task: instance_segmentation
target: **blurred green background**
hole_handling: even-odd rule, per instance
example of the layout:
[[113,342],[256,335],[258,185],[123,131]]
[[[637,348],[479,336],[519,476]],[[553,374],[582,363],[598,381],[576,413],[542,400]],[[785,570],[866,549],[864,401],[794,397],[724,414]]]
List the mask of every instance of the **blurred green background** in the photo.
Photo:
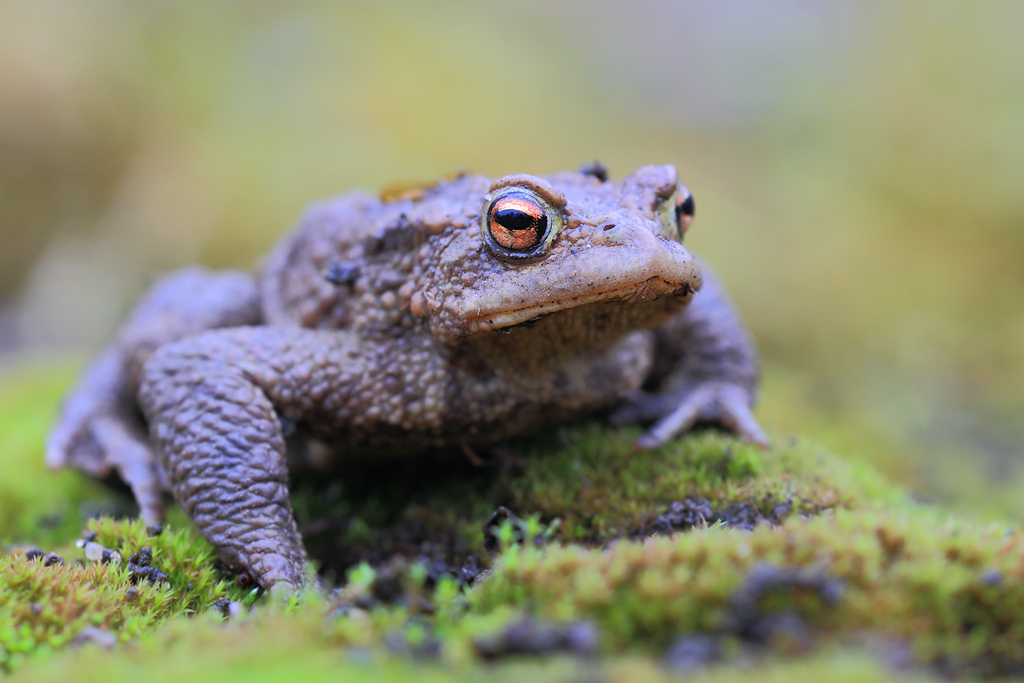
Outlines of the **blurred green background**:
[[252,266],[310,201],[355,186],[378,188],[394,180],[429,179],[461,168],[487,174],[554,172],[600,158],[618,178],[642,164],[674,162],[697,199],[698,217],[687,243],[716,267],[751,325],[763,353],[765,380],[760,416],[775,438],[810,435],[853,457],[869,460],[920,495],[978,515],[1024,517],[1024,318],[1024,7],[1019,1],[823,0],[420,2],[140,2],[0,0],[0,349],[0,379],[41,360],[85,358],[110,332],[131,301],[155,274],[195,260],[218,266]]

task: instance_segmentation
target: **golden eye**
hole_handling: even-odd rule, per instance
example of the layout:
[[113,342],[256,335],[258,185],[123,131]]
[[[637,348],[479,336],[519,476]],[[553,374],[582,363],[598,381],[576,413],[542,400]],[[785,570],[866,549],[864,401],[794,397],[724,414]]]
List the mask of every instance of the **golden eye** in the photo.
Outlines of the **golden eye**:
[[674,192],[661,203],[656,211],[659,220],[664,230],[662,236],[681,242],[687,230],[693,221],[694,211],[694,202],[689,190],[686,186],[679,184]]
[[513,192],[503,195],[491,205],[487,218],[487,229],[494,242],[502,248],[514,251],[530,251],[543,242],[548,231],[548,217],[545,208],[530,195],[519,192]]
[[683,235],[693,222],[695,213],[695,204],[691,193],[685,186],[680,185],[676,198],[675,214],[680,234]]

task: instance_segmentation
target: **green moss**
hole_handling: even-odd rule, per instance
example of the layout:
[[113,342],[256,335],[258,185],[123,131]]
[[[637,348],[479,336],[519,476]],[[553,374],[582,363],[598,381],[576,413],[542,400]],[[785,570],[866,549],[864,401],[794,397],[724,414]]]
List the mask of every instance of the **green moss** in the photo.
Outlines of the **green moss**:
[[563,539],[597,541],[634,534],[643,522],[663,511],[667,504],[687,498],[706,498],[718,509],[749,500],[765,514],[780,503],[791,503],[793,514],[813,514],[836,507],[855,508],[899,500],[901,495],[866,468],[852,466],[809,442],[787,441],[765,451],[713,431],[694,434],[651,452],[637,453],[633,445],[640,432],[634,429],[612,431],[594,425],[574,431],[561,431],[559,445],[546,444],[529,449],[524,455],[521,475],[501,482],[498,498],[506,497],[514,511],[538,512],[545,518],[561,518]]
[[[106,548],[117,550],[121,557],[119,562],[77,562],[83,551],[65,554],[59,562],[50,562],[21,552],[0,556],[0,671],[14,668],[27,658],[37,657],[71,642],[88,627],[95,627],[113,634],[120,642],[136,638],[166,620],[207,610],[219,598],[241,598],[240,589],[222,581],[214,567],[213,549],[191,528],[165,530],[160,536],[148,536],[142,521],[118,521],[103,517],[88,524],[89,537]],[[128,565],[131,555],[143,547],[152,549],[152,564],[168,574],[166,581],[151,582],[133,577]]]
[[334,536],[306,534],[307,544],[337,576],[363,559],[417,546],[423,541],[447,548],[447,558],[484,554],[481,530],[487,517],[501,504],[523,517],[533,515],[546,524],[556,522],[558,540],[596,545],[612,539],[633,537],[673,502],[693,498],[706,499],[717,511],[746,503],[767,519],[780,504],[792,515],[812,515],[836,508],[856,509],[885,504],[903,504],[905,496],[864,465],[847,463],[809,440],[783,439],[764,451],[713,431],[694,434],[654,451],[639,453],[634,450],[638,429],[611,430],[593,424],[568,428],[493,454],[482,453],[479,467],[460,457],[414,459],[390,464],[352,465],[327,487],[300,483],[293,498],[301,528],[342,520],[332,528]]
[[755,566],[801,567],[841,581],[846,596],[834,606],[799,588],[771,596],[767,612],[795,611],[814,631],[835,637],[870,630],[908,641],[921,661],[940,662],[989,674],[1010,671],[1024,663],[1024,534],[1004,526],[979,527],[947,520],[933,510],[908,508],[904,510],[844,511],[816,519],[791,521],[778,528],[759,528],[750,533],[714,528],[642,543],[620,543],[601,552],[578,547],[511,547],[495,564],[493,575],[469,596],[473,611],[498,610],[511,603],[529,606],[535,613],[558,620],[589,618],[599,622],[612,650],[642,643],[666,643],[676,633],[727,633],[732,600]]
[[[445,656],[435,660],[418,661],[386,654],[382,650],[348,649],[325,635],[320,621],[307,615],[259,615],[229,629],[210,621],[174,624],[160,631],[156,637],[144,637],[136,646],[111,653],[91,649],[63,655],[20,672],[14,679],[22,682],[59,680],[72,672],[79,683],[112,683],[143,680],[153,683],[187,681],[191,683],[295,680],[372,681],[383,683],[458,681],[468,683],[499,683],[528,680],[539,683],[598,680],[627,683],[666,683],[680,680],[654,659],[636,656],[587,661],[565,657],[514,660],[486,666],[474,661]],[[891,672],[871,656],[847,651],[821,653],[804,660],[757,661],[757,680],[769,683],[817,683],[824,680],[840,683],[875,683],[934,680],[918,672]],[[699,673],[699,680],[711,683],[731,683],[751,680],[750,661],[744,666],[723,666]]]
[[[940,511],[916,505],[868,468],[849,463],[807,440],[780,440],[763,452],[712,432],[695,434],[651,453],[634,453],[635,431],[576,426],[494,454],[481,453],[482,467],[460,460],[389,463],[389,477],[370,467],[346,472],[326,489],[298,484],[295,504],[302,521],[327,520],[329,533],[307,537],[311,548],[347,547],[338,575],[350,567],[348,588],[328,601],[313,592],[286,604],[237,609],[228,626],[210,605],[220,597],[249,603],[241,588],[221,581],[210,548],[176,509],[165,533],[151,538],[140,522],[101,517],[87,523],[97,543],[120,552],[122,564],[76,566],[73,542],[87,513],[117,503],[117,496],[73,473],[49,474],[42,466],[42,440],[67,373],[15,380],[0,395],[0,529],[4,543],[30,542],[63,554],[66,564],[47,567],[17,551],[0,557],[0,665],[30,680],[40,677],[116,680],[143,675],[154,680],[309,675],[341,678],[493,680],[531,676],[542,682],[600,675],[613,680],[660,680],[667,674],[657,660],[679,634],[709,634],[727,645],[730,663],[765,656],[764,675],[877,680],[880,673],[863,655],[827,654],[868,632],[907,645],[918,659],[956,672],[999,673],[1024,665],[1024,545],[1017,531],[948,520]],[[443,543],[449,553],[482,553],[482,522],[502,503],[530,521],[530,533],[557,528],[554,544],[510,546],[493,559],[491,575],[466,594],[452,578],[427,589],[425,566],[412,559],[396,563],[404,591],[396,604],[369,600],[376,572],[359,560],[403,549],[415,555],[423,538]],[[527,613],[556,622],[585,619],[599,626],[601,658],[589,664],[561,657],[481,668],[474,644],[479,637],[499,633]],[[804,585],[778,586],[757,600],[758,618],[794,614],[809,635],[799,643],[769,637],[756,650],[734,624],[736,598],[758,566],[800,571],[841,582],[845,596],[836,604]],[[761,524],[749,532],[713,525],[675,536],[630,540],[672,501],[705,497],[717,510],[745,502],[766,515],[780,502],[792,505],[783,526]],[[143,545],[153,550],[153,563],[168,574],[170,588],[141,581],[133,587],[126,560]],[[65,648],[90,625],[112,633],[122,645],[111,654]],[[435,641],[441,658],[423,667],[406,662]],[[730,680],[741,675],[729,662],[709,672],[710,680]],[[792,653],[819,650],[817,659],[795,662]]]
[[45,435],[56,412],[56,407],[73,376],[73,368],[67,363],[46,369],[38,367],[1,377],[0,392],[0,549],[3,543],[30,542],[48,547],[65,542],[80,530],[85,518],[94,511],[109,511],[115,508],[116,499],[99,484],[71,471],[51,472],[45,468],[43,450]]

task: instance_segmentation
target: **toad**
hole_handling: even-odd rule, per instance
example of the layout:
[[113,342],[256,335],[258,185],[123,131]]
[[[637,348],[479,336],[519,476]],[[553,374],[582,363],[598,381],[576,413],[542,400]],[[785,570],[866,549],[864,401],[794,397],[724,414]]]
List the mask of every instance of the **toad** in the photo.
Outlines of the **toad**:
[[49,466],[73,466],[97,476],[117,475],[130,487],[148,524],[160,522],[168,491],[230,566],[247,571],[264,587],[295,588],[303,582],[306,555],[289,502],[288,471],[337,458],[392,457],[452,446],[486,446],[598,410],[618,421],[650,424],[637,443],[640,450],[663,445],[698,423],[714,423],[755,444],[766,440],[752,413],[758,375],[755,350],[739,318],[716,281],[682,245],[694,216],[694,201],[672,166],[645,166],[619,182],[610,182],[602,166],[548,176],[510,175],[494,180],[468,174],[384,196],[355,192],[314,206],[269,255],[257,273],[186,268],[156,282],[132,311],[113,342],[92,362],[64,404],[46,447]]

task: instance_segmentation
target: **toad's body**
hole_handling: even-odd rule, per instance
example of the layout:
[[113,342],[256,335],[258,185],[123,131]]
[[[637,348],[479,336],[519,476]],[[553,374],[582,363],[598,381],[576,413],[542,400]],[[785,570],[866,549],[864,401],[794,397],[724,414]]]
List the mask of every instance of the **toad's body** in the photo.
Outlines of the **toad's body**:
[[668,440],[698,420],[715,421],[751,440],[764,441],[750,412],[757,376],[754,352],[737,318],[717,287],[681,245],[692,216],[692,201],[671,167],[644,167],[619,183],[606,182],[600,170],[549,177],[509,176],[495,181],[468,175],[383,200],[358,193],[313,208],[295,232],[279,242],[259,275],[184,269],[157,283],[133,312],[115,342],[99,356],[68,400],[48,446],[50,465],[70,464],[100,476],[115,470],[131,486],[148,521],[161,518],[163,492],[168,488],[227,562],[251,572],[264,586],[301,583],[305,555],[288,502],[288,466],[299,466],[309,443],[338,457],[457,444],[483,445],[567,418],[620,404],[620,418],[657,421],[639,444],[650,447]]

